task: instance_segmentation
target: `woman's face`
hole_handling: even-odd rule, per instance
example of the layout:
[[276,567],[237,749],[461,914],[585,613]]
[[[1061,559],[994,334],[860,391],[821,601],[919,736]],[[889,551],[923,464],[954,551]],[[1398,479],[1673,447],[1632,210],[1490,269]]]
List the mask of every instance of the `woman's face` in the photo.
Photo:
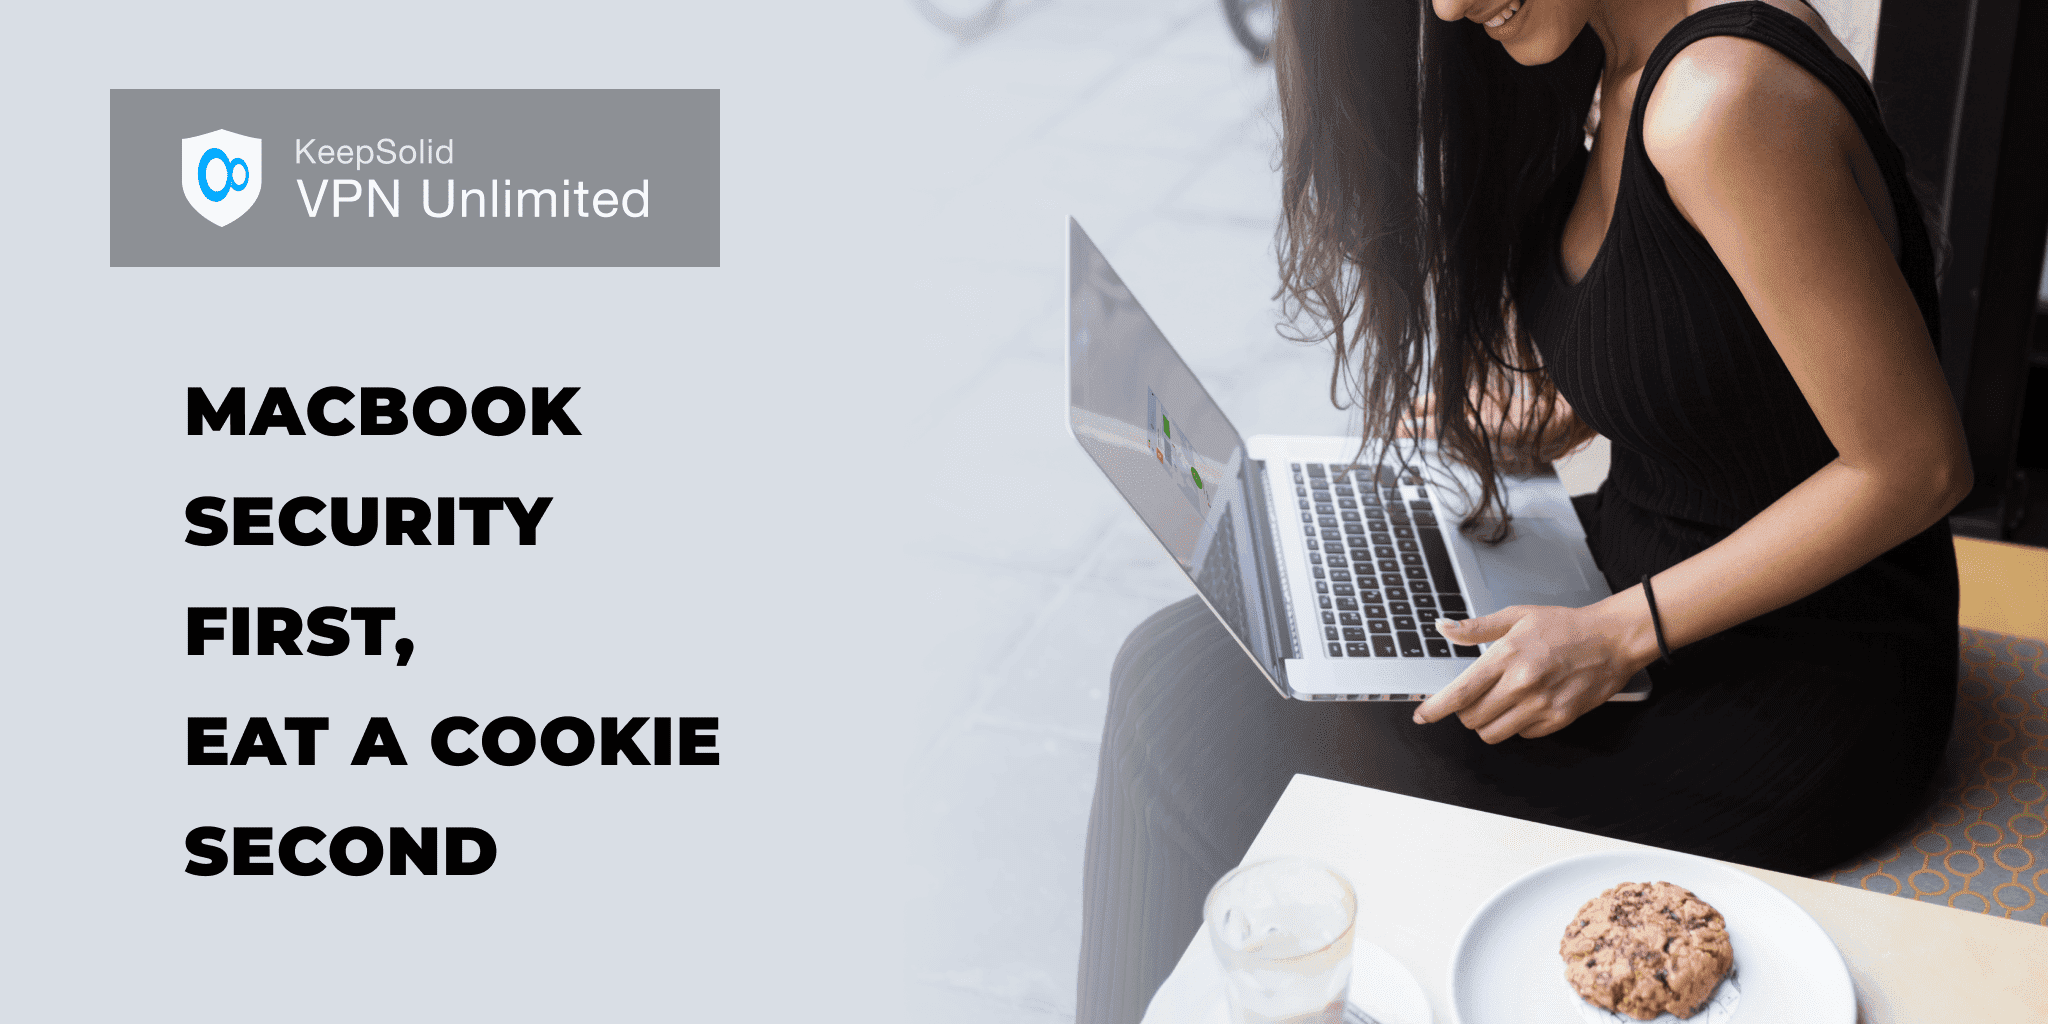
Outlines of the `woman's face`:
[[1489,36],[1502,44],[1512,58],[1524,66],[1545,64],[1561,56],[1587,24],[1595,0],[1431,0],[1436,15],[1446,21],[1465,19],[1482,25]]

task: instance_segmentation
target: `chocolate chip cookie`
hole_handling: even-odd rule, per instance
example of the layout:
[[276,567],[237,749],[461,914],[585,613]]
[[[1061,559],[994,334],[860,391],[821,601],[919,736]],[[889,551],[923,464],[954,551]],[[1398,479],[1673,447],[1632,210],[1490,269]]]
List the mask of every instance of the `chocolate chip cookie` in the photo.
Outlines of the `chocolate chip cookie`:
[[1650,1020],[1665,1012],[1688,1019],[1708,1003],[1715,989],[1733,965],[1732,949],[1722,914],[1689,891],[1667,882],[1617,884],[1584,905],[1570,921],[1560,945],[1569,984],[1589,1003],[1640,1020]]

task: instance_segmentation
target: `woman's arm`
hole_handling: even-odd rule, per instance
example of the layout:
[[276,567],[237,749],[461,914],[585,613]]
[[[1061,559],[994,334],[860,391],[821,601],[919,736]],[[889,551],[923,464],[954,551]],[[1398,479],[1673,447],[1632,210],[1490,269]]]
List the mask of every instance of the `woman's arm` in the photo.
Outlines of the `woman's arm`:
[[[1710,244],[1744,295],[1839,455],[1725,539],[1658,575],[1653,582],[1665,636],[1674,650],[1811,594],[1936,523],[1970,490],[1971,478],[1961,427],[1916,302],[1858,185],[1850,156],[1861,143],[1855,124],[1833,94],[1782,55],[1761,44],[1734,37],[1711,37],[1690,45],[1670,63],[1645,110],[1644,143],[1678,208]],[[1444,631],[1454,641],[1495,643],[1457,682],[1419,707],[1417,721],[1434,721],[1454,712],[1489,742],[1553,732],[1605,700],[1659,653],[1645,598],[1638,585],[1582,610],[1517,606]]]

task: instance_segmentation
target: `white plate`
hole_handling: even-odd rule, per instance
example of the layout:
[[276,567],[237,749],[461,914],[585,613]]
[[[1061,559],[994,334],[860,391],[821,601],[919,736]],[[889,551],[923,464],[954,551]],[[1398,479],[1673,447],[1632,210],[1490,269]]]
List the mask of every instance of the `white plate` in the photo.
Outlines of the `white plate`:
[[[1820,926],[1790,898],[1759,879],[1702,858],[1662,851],[1598,853],[1565,859],[1537,869],[1508,884],[1482,905],[1461,933],[1449,970],[1452,1013],[1457,1024],[1580,1024],[1582,1002],[1564,982],[1564,967],[1557,948],[1573,913],[1603,891],[1619,883],[1665,881],[1689,889],[1725,916],[1741,995],[1728,1019],[1741,1024],[1788,1021],[1804,1024],[1855,1024],[1855,992],[1840,953]],[[1678,1020],[1667,1014],[1656,1019],[1661,1022]],[[1704,1013],[1690,1023],[1702,1024]]]

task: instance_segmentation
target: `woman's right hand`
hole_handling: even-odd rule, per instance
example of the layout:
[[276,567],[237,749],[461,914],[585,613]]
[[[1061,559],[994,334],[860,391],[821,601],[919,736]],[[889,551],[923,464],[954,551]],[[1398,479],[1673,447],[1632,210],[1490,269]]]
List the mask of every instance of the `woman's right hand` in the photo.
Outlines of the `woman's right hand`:
[[1433,438],[1435,434],[1435,401],[1433,395],[1425,395],[1410,406],[1409,415],[1396,426],[1395,436],[1401,438]]
[[[1537,431],[1535,403],[1520,395],[1506,401],[1487,395],[1478,402],[1480,419],[1495,435],[1495,457],[1501,471],[1509,475],[1522,475],[1538,471],[1591,441],[1598,434],[1578,420],[1569,404],[1559,395],[1546,430]],[[1426,395],[1411,404],[1408,417],[1397,426],[1396,437],[1430,439],[1438,437],[1435,395]]]

